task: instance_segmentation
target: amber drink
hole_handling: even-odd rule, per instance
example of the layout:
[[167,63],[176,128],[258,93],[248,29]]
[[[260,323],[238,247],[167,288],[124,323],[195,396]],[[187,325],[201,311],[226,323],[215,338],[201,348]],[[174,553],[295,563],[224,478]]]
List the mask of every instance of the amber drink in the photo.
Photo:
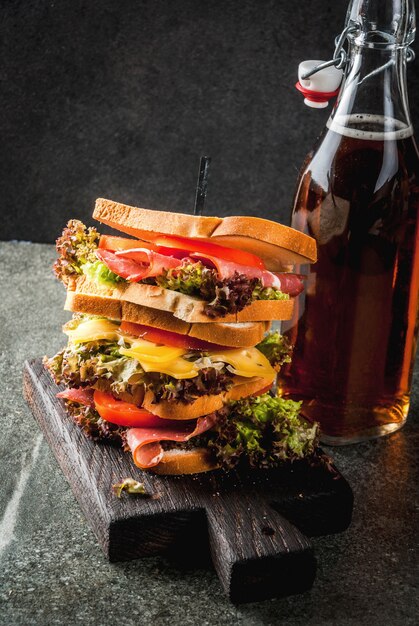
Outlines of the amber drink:
[[[301,171],[292,214],[292,226],[314,237],[318,246],[318,262],[310,267],[300,267],[297,271],[307,274],[306,293],[300,296],[293,319],[285,329],[295,346],[292,363],[283,375],[280,384],[283,393],[302,400],[305,416],[321,423],[324,443],[346,444],[393,432],[402,426],[407,417],[418,327],[417,319],[419,280],[419,160],[408,109],[404,78],[406,51],[387,31],[370,33],[366,13],[351,43],[351,56],[344,85],[336,107],[318,144],[308,156]],[[350,8],[348,19],[360,19]],[[373,1],[366,8],[372,12]]]

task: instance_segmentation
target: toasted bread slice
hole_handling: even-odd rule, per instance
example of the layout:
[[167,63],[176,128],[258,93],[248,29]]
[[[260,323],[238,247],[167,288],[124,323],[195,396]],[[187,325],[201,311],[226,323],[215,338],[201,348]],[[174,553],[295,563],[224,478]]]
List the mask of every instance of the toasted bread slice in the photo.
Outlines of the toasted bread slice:
[[291,319],[294,305],[294,299],[272,301],[262,300],[254,301],[239,312],[222,317],[210,318],[204,312],[207,302],[201,299],[157,286],[137,283],[130,283],[121,297],[122,300],[172,313],[176,317],[186,322],[193,323],[236,322],[286,320]]
[[143,407],[154,414],[164,419],[185,420],[191,420],[212,413],[221,409],[227,401],[237,400],[260,392],[272,384],[273,380],[268,380],[260,378],[251,378],[247,379],[236,377],[236,381],[233,387],[229,391],[216,395],[207,395],[199,397],[190,404],[172,403],[166,401],[157,403],[155,402],[154,394],[150,391],[146,391],[143,402]]
[[125,284],[108,287],[100,285],[81,274],[76,280],[73,280],[67,292],[64,309],[74,312],[104,316],[113,320],[122,320],[122,297],[126,288]]
[[200,473],[217,469],[218,465],[216,461],[209,450],[205,448],[184,449],[174,448],[171,450],[165,450],[162,458],[159,464],[149,469],[153,472],[162,475],[183,475]]
[[[166,401],[156,402],[154,394],[151,390],[145,392],[141,406],[155,415],[163,419],[182,421],[192,420],[212,413],[221,409],[226,402],[241,399],[252,395],[261,393],[272,385],[273,379],[268,379],[257,377],[247,378],[236,376],[233,379],[233,386],[227,391],[215,395],[204,395],[197,398],[192,402],[188,404],[180,402],[170,402]],[[108,393],[112,393],[110,381],[102,380],[92,386]],[[130,402],[127,398],[122,398]]]
[[207,239],[221,245],[248,251],[261,257],[269,270],[280,271],[292,264],[314,263],[317,259],[316,243],[314,239],[303,233],[273,221],[255,217],[239,216],[222,218],[197,216],[138,208],[99,198],[96,202],[93,218],[111,227],[145,241],[153,241],[161,234]]
[[141,209],[98,197],[95,204],[93,218],[111,227],[145,241],[151,241],[155,234],[169,234],[190,237],[205,238],[210,237],[215,228],[222,222],[222,218],[197,216],[179,213],[145,209]]
[[[127,303],[156,310],[155,317],[159,319],[159,313],[171,313],[177,320],[171,329],[175,332],[181,332],[182,322],[190,324],[236,323],[251,322],[269,322],[275,320],[286,320],[291,319],[294,305],[294,299],[287,300],[269,301],[263,300],[255,301],[237,313],[215,318],[209,318],[204,312],[206,302],[197,298],[157,286],[137,283],[122,283],[113,288],[102,287],[91,281],[84,276],[80,276],[77,280],[72,282],[72,289],[68,289],[65,309],[84,313],[101,314],[113,319],[125,319],[128,314],[124,309],[131,310]],[[150,321],[150,325],[156,325]]]
[[254,346],[262,340],[264,335],[270,328],[270,322],[245,322],[235,323],[221,322],[209,324],[205,323],[189,323],[179,319],[169,312],[121,300],[121,288],[101,288],[82,275],[73,285],[74,290],[68,290],[65,306],[65,310],[93,315],[101,315],[117,321],[128,321],[178,333],[217,344],[236,348]]

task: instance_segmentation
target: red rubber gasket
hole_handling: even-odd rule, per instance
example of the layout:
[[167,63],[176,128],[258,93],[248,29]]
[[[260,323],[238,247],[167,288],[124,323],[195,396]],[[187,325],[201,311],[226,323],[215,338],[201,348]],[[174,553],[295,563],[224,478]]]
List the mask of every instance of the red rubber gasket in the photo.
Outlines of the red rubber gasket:
[[336,91],[330,92],[319,92],[313,91],[302,86],[299,80],[295,85],[296,89],[302,93],[305,97],[307,99],[314,102],[326,102],[332,98],[338,95],[339,91],[340,91],[340,87],[335,90]]

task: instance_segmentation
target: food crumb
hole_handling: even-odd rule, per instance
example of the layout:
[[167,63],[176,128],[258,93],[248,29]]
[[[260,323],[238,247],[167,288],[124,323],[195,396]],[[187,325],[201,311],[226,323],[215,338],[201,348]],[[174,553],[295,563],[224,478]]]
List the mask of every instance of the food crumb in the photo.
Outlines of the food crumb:
[[112,485],[113,493],[119,498],[121,498],[122,492],[125,491],[129,494],[133,495],[137,495],[148,496],[144,483],[139,482],[132,478],[125,478],[120,482]]

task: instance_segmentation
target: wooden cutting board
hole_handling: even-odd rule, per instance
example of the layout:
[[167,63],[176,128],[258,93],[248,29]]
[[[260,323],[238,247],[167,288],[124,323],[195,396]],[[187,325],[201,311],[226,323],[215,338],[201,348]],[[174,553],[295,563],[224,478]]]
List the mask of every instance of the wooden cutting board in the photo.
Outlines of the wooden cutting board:
[[[243,473],[218,471],[194,476],[163,477],[144,472],[134,466],[130,455],[110,445],[94,443],[87,439],[66,413],[64,403],[56,398],[57,388],[39,360],[24,363],[24,395],[103,550],[111,562],[153,555],[176,553],[186,555],[209,551],[215,568],[225,591],[233,602],[247,602],[302,592],[310,588],[315,578],[316,564],[311,543],[307,537],[341,532],[347,528],[351,520],[353,496],[349,485],[340,474],[334,475],[323,468],[311,468],[304,462],[276,470],[254,471]],[[127,496],[117,499],[111,486],[127,477],[144,482],[151,497]]]

